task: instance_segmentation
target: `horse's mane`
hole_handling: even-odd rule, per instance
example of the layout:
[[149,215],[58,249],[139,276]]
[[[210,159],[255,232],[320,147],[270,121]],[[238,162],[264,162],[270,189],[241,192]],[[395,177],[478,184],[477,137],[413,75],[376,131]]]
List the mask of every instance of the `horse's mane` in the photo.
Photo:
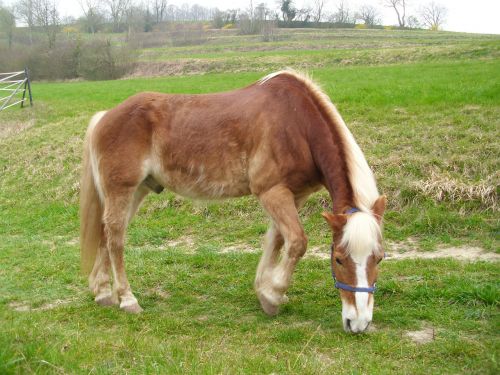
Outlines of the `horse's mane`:
[[260,80],[258,84],[264,84],[276,76],[285,75],[292,77],[305,85],[315,102],[327,116],[329,126],[334,128],[345,146],[344,151],[348,172],[348,176],[353,192],[354,203],[361,212],[352,215],[344,228],[342,242],[351,254],[362,252],[369,243],[377,243],[380,236],[380,225],[374,217],[371,210],[372,206],[378,198],[379,194],[374,176],[366,160],[364,155],[344,121],[334,105],[322,89],[307,75],[291,70],[283,70],[268,75]]

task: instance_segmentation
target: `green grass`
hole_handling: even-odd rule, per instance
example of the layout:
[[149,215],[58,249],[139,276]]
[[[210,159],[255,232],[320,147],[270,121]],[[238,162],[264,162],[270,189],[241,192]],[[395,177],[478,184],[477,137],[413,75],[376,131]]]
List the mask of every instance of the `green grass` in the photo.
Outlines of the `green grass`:
[[[289,295],[290,301],[276,318],[268,318],[261,312],[251,287],[259,253],[221,253],[230,245],[259,247],[268,222],[253,197],[200,205],[168,193],[148,197],[129,230],[126,259],[130,282],[145,311],[141,316],[129,316],[113,308],[97,308],[86,289],[85,279],[78,274],[78,183],[83,135],[92,112],[112,107],[134,93],[146,90],[179,93],[200,93],[228,90],[249,84],[262,76],[266,60],[253,71],[99,82],[33,83],[35,107],[0,112],[0,373],[120,373],[124,372],[195,373],[498,373],[500,277],[499,263],[463,263],[448,259],[383,261],[374,316],[376,331],[357,337],[343,333],[340,318],[341,304],[329,274],[328,261],[309,257],[299,264]],[[384,228],[389,253],[393,242],[411,238],[422,251],[442,246],[480,246],[490,251],[499,251],[498,174],[500,127],[500,61],[491,57],[498,53],[498,38],[469,35],[372,31],[363,34],[377,45],[393,40],[396,45],[426,43],[422,58],[373,64],[367,48],[352,51],[368,57],[358,65],[322,67],[311,71],[339,108],[374,169],[380,190],[388,195],[389,205]],[[319,245],[325,253],[331,236],[319,213],[331,204],[324,191],[309,200],[301,214],[311,245]],[[228,37],[201,47],[199,53],[210,53],[211,44],[255,48],[253,37]],[[436,338],[430,343],[419,345],[410,340],[405,332],[432,326]],[[290,34],[292,44],[319,35],[317,44],[329,45],[328,33],[321,31]],[[306,61],[330,57],[332,46],[311,54],[297,52]],[[463,46],[474,43],[485,48],[484,54],[463,54]],[[265,53],[271,58],[281,55],[284,43],[276,42],[276,51]],[[179,53],[197,53],[193,46],[178,48]],[[435,60],[426,48],[435,48],[441,57]],[[355,32],[343,33],[344,39],[359,37]]]

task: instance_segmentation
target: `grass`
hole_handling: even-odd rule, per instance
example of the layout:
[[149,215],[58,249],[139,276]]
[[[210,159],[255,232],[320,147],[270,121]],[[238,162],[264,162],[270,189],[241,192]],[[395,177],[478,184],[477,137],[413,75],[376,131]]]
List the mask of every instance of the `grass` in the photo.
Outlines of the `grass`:
[[[126,257],[129,279],[145,311],[141,316],[129,316],[115,309],[97,308],[86,289],[85,281],[78,273],[78,181],[83,133],[92,113],[113,106],[134,93],[145,90],[198,93],[228,90],[248,84],[261,77],[268,61],[282,53],[285,43],[278,43],[263,55],[254,55],[263,62],[253,71],[138,79],[103,82],[34,83],[34,108],[0,112],[0,337],[0,373],[119,373],[126,372],[193,373],[498,373],[500,277],[498,264],[484,262],[462,263],[450,259],[383,261],[374,317],[376,331],[355,337],[343,332],[340,319],[341,303],[332,285],[326,260],[308,257],[299,264],[289,296],[290,301],[276,318],[268,318],[261,312],[251,286],[258,259],[257,253],[222,253],[232,245],[258,248],[268,223],[253,197],[201,205],[168,193],[148,197],[129,231]],[[362,36],[379,46],[392,40],[396,49],[414,48],[417,43],[425,44],[421,58],[386,62],[360,59],[359,65],[325,65],[311,71],[337,105],[377,174],[380,190],[388,195],[390,206],[384,222],[388,252],[392,241],[403,241],[410,237],[424,251],[440,246],[480,246],[489,251],[498,251],[499,218],[498,214],[500,99],[498,38],[474,35],[358,30],[338,34],[354,40],[350,48],[360,55],[373,53],[359,44]],[[311,245],[319,245],[324,253],[331,238],[319,213],[330,205],[325,192],[310,198],[301,215]],[[291,43],[310,43],[318,35],[316,54],[296,53],[306,61],[329,59],[332,47],[327,32],[298,32],[288,37]],[[258,44],[250,37],[229,36],[200,47],[199,54],[210,54],[223,44],[253,51]],[[416,345],[405,333],[428,326],[434,329],[434,341]],[[463,46],[474,43],[485,48],[484,54],[463,54]],[[178,48],[179,55],[197,52],[193,46]],[[434,60],[426,48],[435,48],[441,57]]]

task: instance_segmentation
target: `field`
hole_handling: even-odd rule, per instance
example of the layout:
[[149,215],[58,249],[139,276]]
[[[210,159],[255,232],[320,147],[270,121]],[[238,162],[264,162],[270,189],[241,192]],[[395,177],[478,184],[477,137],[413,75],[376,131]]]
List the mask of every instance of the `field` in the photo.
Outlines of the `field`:
[[[34,82],[35,106],[31,109],[16,109],[0,112],[0,373],[295,373],[299,374],[364,373],[498,373],[500,342],[499,204],[500,116],[500,36],[383,30],[326,30],[307,32],[299,30],[284,32],[276,42],[262,43],[252,37],[221,35],[200,46],[151,48],[142,50],[135,78],[102,82]],[[389,197],[389,208],[385,218],[385,246],[390,258],[382,263],[372,331],[362,335],[345,335],[341,323],[341,301],[331,279],[327,257],[331,236],[320,214],[331,205],[324,191],[309,199],[301,214],[309,240],[310,254],[299,264],[289,294],[290,300],[273,319],[263,315],[251,287],[267,220],[253,197],[213,203],[190,202],[168,192],[148,197],[129,230],[126,257],[129,280],[145,312],[137,317],[95,305],[79,271],[78,222],[78,189],[83,135],[90,117],[96,111],[112,107],[134,93],[147,90],[176,93],[200,93],[228,90],[249,84],[273,70],[288,66],[308,70],[335,102],[376,173],[379,189]],[[174,76],[138,77],[156,71],[174,74]],[[456,259],[467,254],[480,254],[469,262]],[[445,249],[450,258],[430,258]],[[413,255],[403,259],[400,253]]]

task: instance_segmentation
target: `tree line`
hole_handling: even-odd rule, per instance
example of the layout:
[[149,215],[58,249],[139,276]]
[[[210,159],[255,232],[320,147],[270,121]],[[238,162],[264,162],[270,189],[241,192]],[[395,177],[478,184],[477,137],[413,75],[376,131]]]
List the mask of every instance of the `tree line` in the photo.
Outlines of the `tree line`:
[[195,4],[184,4],[180,6],[170,4],[168,0],[79,0],[81,16],[77,18],[62,18],[59,12],[57,0],[19,0],[9,7],[3,5],[0,0],[0,31],[5,34],[10,48],[18,23],[28,28],[29,41],[32,45],[34,32],[40,32],[45,35],[49,48],[54,47],[57,33],[66,28],[92,34],[103,32],[121,33],[148,32],[165,28],[169,23],[190,22],[205,22],[214,28],[239,28],[242,33],[258,33],[268,22],[281,27],[313,27],[317,26],[328,27],[353,27],[357,24],[367,27],[374,27],[382,24],[380,6],[392,8],[400,28],[427,28],[436,30],[443,26],[447,11],[444,7],[434,2],[421,6],[417,14],[408,14],[408,0],[379,0],[379,6],[368,3],[362,5],[355,9],[349,6],[349,2],[342,0],[310,0],[301,8],[297,7],[294,0],[277,0],[275,8],[271,8],[265,3],[249,0],[247,8],[222,10]]

